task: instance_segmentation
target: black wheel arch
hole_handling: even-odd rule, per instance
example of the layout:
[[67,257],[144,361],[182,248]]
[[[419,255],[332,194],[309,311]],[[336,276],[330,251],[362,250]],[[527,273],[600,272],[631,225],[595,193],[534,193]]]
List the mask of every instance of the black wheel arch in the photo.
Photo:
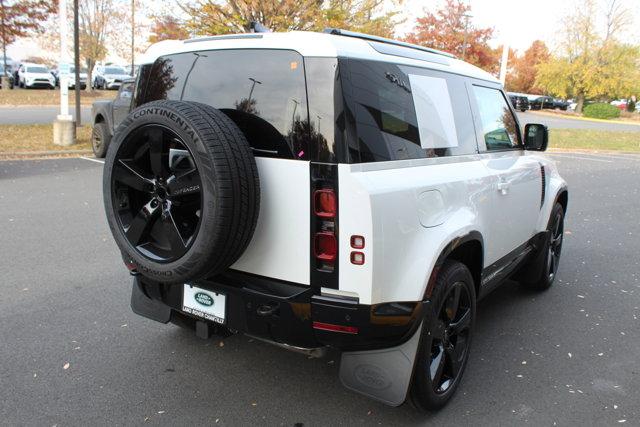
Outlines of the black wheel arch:
[[556,196],[554,201],[553,206],[557,203],[560,203],[562,206],[565,214],[566,214],[568,207],[568,190],[566,186],[562,186],[558,192]]
[[434,288],[439,270],[444,264],[446,260],[455,260],[460,262],[467,266],[474,280],[474,286],[476,291],[476,295],[479,295],[484,256],[484,243],[482,235],[479,231],[474,230],[453,239],[447,244],[441,252],[431,272],[424,296],[425,300],[430,298]]

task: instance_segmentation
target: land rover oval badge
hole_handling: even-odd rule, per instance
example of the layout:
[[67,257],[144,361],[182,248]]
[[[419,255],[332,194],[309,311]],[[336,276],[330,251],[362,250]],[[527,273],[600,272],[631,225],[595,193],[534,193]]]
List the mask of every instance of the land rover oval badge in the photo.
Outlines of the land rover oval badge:
[[197,292],[194,296],[195,301],[200,304],[207,307],[213,306],[214,302],[212,298],[207,294],[201,292]]

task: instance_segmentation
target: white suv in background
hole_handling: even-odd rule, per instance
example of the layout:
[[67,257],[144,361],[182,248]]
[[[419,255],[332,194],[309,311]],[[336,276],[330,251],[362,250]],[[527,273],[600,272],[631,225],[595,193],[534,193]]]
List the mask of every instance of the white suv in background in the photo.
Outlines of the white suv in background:
[[109,65],[105,66],[96,66],[93,72],[92,83],[92,87],[98,89],[118,89],[124,80],[131,78],[131,76],[122,67],[113,65]]
[[54,89],[55,87],[55,78],[45,65],[26,63],[22,63],[18,71],[18,81],[19,87],[26,88],[38,88],[36,87]]
[[569,193],[553,162],[543,155],[549,137],[545,126],[530,123],[522,129],[502,86],[493,76],[446,53],[427,48],[331,28],[325,32],[257,33],[161,42],[150,47],[141,64],[129,114],[119,126],[108,149],[104,173],[104,201],[109,227],[133,278],[132,311],[151,319],[195,329],[197,335],[245,333],[287,348],[319,357],[328,346],[341,350],[340,378],[346,387],[391,405],[400,405],[409,397],[419,408],[438,409],[450,399],[459,384],[470,354],[478,301],[510,277],[541,291],[552,286],[558,269]]

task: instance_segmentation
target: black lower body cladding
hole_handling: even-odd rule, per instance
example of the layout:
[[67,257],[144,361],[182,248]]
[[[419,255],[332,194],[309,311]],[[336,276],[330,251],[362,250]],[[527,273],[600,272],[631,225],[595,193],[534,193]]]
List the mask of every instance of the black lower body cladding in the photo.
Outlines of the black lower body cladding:
[[260,204],[260,187],[257,167],[249,144],[240,130],[224,113],[204,104],[176,101],[159,101],[146,104],[132,111],[117,129],[106,158],[103,182],[105,210],[110,229],[126,263],[144,276],[159,283],[172,284],[182,283],[216,274],[226,269],[240,257],[250,242],[257,222]]

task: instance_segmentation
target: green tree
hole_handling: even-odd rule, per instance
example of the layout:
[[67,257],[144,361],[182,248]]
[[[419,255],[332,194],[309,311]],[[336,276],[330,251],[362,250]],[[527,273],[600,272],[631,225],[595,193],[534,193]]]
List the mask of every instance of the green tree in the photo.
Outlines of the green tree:
[[638,47],[630,46],[617,40],[617,35],[625,30],[630,11],[620,7],[616,0],[610,1],[605,12],[606,24],[605,29],[598,29],[596,24],[601,11],[599,11],[595,0],[583,0],[563,22],[563,36],[558,47],[558,56],[545,63],[539,64],[536,84],[552,94],[564,97],[574,97],[577,103],[576,111],[581,112],[586,98],[609,98],[629,95],[637,91],[640,72],[637,66],[640,55]]

